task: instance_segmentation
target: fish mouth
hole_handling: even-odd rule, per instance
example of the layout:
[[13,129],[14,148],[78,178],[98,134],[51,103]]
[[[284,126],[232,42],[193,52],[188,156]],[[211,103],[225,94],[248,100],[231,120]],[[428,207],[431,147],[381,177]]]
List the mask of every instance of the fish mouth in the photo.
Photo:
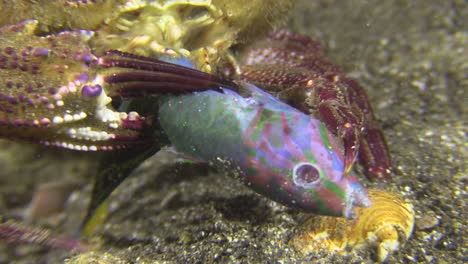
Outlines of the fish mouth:
[[343,216],[348,219],[355,219],[354,207],[356,206],[363,207],[370,207],[372,203],[371,202],[365,189],[360,183],[356,182],[352,183],[351,183],[346,195],[346,200],[345,205],[343,209]]

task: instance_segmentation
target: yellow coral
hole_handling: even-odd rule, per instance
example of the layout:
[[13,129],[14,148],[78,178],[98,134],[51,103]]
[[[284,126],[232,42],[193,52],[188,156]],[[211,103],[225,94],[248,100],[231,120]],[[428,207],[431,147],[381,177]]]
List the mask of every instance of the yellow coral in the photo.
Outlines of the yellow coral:
[[384,261],[390,253],[398,249],[404,241],[408,239],[413,229],[414,223],[414,212],[411,204],[402,200],[395,195],[390,193],[377,190],[369,190],[369,196],[372,202],[372,206],[368,208],[356,208],[356,220],[350,220],[340,218],[314,215],[304,222],[290,242],[297,251],[305,255],[315,251],[324,250],[334,252],[345,253],[357,248],[371,246],[377,247],[377,253],[379,261]]

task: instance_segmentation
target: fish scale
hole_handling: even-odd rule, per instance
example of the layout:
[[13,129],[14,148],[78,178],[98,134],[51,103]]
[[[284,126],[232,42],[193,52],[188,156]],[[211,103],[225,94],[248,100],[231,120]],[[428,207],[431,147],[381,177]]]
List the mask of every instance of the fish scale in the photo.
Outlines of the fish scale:
[[237,143],[241,138],[240,122],[241,118],[245,117],[245,113],[236,113],[233,97],[224,95],[216,92],[207,92],[205,93],[195,93],[192,95],[175,96],[166,97],[160,107],[159,112],[159,119],[162,127],[170,139],[171,143],[175,145],[177,150],[187,155],[192,156],[205,161],[211,161],[218,158],[239,157],[247,150]]

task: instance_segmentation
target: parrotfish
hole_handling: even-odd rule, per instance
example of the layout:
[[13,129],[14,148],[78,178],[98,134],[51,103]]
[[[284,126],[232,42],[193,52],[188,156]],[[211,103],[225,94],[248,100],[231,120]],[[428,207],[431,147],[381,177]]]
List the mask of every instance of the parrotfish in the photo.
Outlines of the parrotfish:
[[[236,83],[227,80],[213,82],[214,76],[208,75],[185,77],[186,72],[193,72],[190,62],[183,58],[178,60],[170,60],[172,71],[177,77],[175,85],[182,81],[189,86],[193,78],[216,85],[209,90],[197,88],[201,91],[176,95],[172,94],[155,97],[131,98],[123,102],[118,110],[126,112],[136,110],[150,116],[158,116],[153,121],[153,126],[146,129],[144,137],[150,139],[148,145],[106,153],[96,178],[91,200],[86,217],[80,230],[89,235],[98,224],[106,210],[106,201],[110,193],[141,163],[165,146],[172,145],[180,157],[192,161],[208,163],[221,171],[240,179],[257,192],[287,206],[298,208],[311,213],[352,218],[355,206],[368,207],[371,203],[364,188],[354,174],[345,172],[343,142],[327,129],[325,123],[296,109],[249,83],[241,81]],[[156,85],[167,85],[167,81],[164,77],[159,81],[152,78]]]
[[160,103],[158,111],[159,123],[177,152],[189,157],[193,160],[208,163],[222,171],[241,179],[250,187],[261,194],[285,205],[320,214],[353,218],[353,206],[369,207],[370,203],[366,191],[354,174],[345,174],[343,150],[342,144],[326,127],[324,123],[282,102],[253,85],[245,82],[240,82],[239,86],[247,93],[246,97],[228,89],[212,90],[181,95],[164,97]]

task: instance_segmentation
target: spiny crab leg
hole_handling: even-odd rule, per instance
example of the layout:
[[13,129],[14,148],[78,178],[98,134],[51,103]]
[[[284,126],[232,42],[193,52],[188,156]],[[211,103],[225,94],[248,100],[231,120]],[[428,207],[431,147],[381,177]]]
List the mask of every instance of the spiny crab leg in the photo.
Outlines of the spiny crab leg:
[[382,175],[385,179],[385,175],[390,175],[392,166],[391,159],[382,130],[379,124],[375,122],[371,122],[366,125],[366,130],[360,142],[360,149],[359,154],[360,158],[366,162],[370,166],[365,166],[366,174],[369,175]]
[[344,141],[345,163],[345,171],[349,173],[358,155],[366,170],[367,177],[371,179],[388,178],[391,172],[391,162],[389,152],[382,132],[374,116],[365,91],[353,80],[346,77],[338,66],[324,60],[324,56],[319,43],[311,40],[309,37],[282,31],[271,33],[267,40],[256,43],[246,49],[241,64],[241,78],[245,80],[256,84],[297,108],[314,115],[326,124],[329,129]]
[[27,227],[23,224],[22,224],[9,221],[7,222],[0,223],[0,241],[4,241],[8,243],[23,244],[37,244],[45,247],[58,249],[71,250],[82,252],[89,250],[89,245],[75,239],[58,237],[53,235],[49,231],[36,228]]

